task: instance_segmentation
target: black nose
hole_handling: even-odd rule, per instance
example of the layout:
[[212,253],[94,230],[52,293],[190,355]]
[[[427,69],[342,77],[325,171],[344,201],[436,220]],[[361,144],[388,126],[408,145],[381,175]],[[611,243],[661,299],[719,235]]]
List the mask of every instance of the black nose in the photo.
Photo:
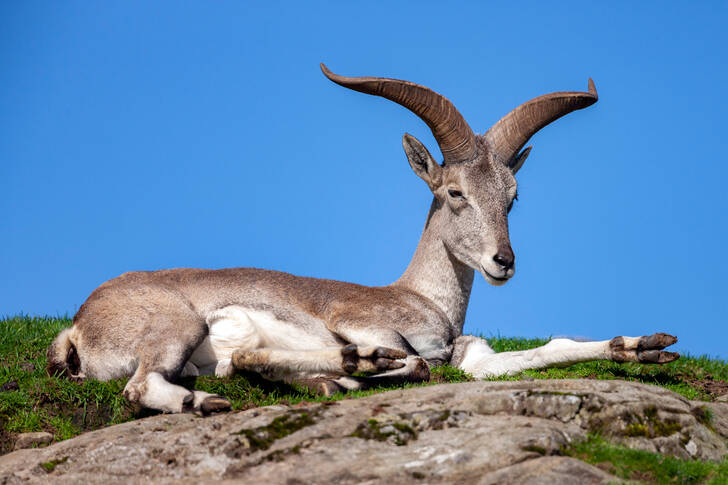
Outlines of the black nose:
[[492,259],[505,270],[508,270],[512,268],[514,264],[515,257],[511,249],[509,247],[508,249],[499,251]]

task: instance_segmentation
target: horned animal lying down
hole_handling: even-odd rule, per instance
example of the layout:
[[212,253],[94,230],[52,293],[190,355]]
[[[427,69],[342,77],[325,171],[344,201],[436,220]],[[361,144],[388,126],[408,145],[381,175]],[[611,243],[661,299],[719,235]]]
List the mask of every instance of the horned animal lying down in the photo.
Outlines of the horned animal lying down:
[[[514,275],[514,256],[509,239],[507,216],[517,195],[515,175],[529,154],[531,147],[521,150],[534,133],[559,117],[594,104],[599,97],[590,78],[588,92],[557,92],[532,99],[507,114],[483,135],[476,135],[449,100],[423,86],[400,80],[366,77],[342,77],[331,72],[322,64],[323,73],[332,81],[350,89],[387,98],[414,112],[430,127],[445,160],[439,165],[420,141],[406,133],[402,144],[413,171],[426,182],[434,197],[418,247],[405,273],[390,286],[372,287],[251,268],[213,270],[183,269],[126,273],[99,286],[75,314],[72,327],[61,331],[48,350],[48,372],[80,379],[87,378],[105,380],[131,376],[123,392],[128,401],[166,412],[195,412],[206,414],[230,409],[230,403],[222,397],[188,389],[174,383],[179,377],[203,375],[229,376],[239,370],[255,372],[268,379],[302,383],[325,394],[386,384],[429,380],[429,366],[449,363],[477,377],[514,374],[524,370],[602,359],[624,362],[666,363],[677,359],[679,354],[661,350],[678,340],[664,333],[640,337],[617,337],[608,341],[582,342],[556,338],[544,346],[526,351],[494,353],[483,339],[461,335],[475,271],[495,286],[503,285]],[[352,375],[361,371],[375,372],[366,378]]]

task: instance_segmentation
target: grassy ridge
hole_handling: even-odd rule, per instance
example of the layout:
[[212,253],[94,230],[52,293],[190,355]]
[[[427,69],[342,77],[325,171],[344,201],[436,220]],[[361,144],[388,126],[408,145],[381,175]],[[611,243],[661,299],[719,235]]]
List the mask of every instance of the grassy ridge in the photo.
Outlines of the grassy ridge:
[[[0,322],[0,454],[10,451],[14,433],[45,430],[54,434],[56,440],[67,439],[83,432],[145,416],[150,412],[129,405],[121,395],[127,379],[104,382],[90,380],[79,383],[47,375],[45,351],[57,333],[72,323],[67,318],[11,317]],[[517,376],[496,378],[492,380],[573,378],[624,379],[666,387],[691,399],[713,400],[717,395],[728,393],[728,364],[720,360],[688,356],[666,365],[617,364],[605,361],[582,363],[559,369],[526,371]],[[322,398],[301,387],[269,382],[250,376],[239,375],[229,378],[202,377],[182,382],[187,386],[224,396],[231,400],[235,410],[270,404],[353,398],[386,390],[380,389]],[[624,477],[635,479],[630,473],[645,467],[647,462],[654,464],[673,459],[637,452],[610,445],[592,436],[581,448],[576,447],[564,452],[594,463],[605,461],[624,464],[612,471]],[[700,483],[728,472],[728,465],[688,465],[670,461],[686,478],[669,483]],[[549,339],[488,337],[489,344],[497,351],[523,350],[545,344]],[[433,370],[433,382],[458,382],[471,380],[470,376],[455,368],[445,366]],[[640,478],[648,482],[660,482],[661,475],[654,474]]]
[[611,444],[596,434],[590,434],[586,441],[580,442],[562,450],[562,454],[576,458],[596,466],[612,474],[635,483],[664,484],[690,484],[723,485],[728,483],[728,459],[718,462],[694,460],[685,460]]

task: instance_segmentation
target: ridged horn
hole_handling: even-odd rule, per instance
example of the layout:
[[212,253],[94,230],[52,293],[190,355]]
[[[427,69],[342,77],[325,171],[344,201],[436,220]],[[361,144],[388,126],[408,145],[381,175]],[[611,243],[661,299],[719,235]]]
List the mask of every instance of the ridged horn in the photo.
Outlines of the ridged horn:
[[476,156],[477,148],[475,136],[469,125],[450,101],[443,96],[423,86],[411,82],[393,79],[373,77],[350,77],[340,76],[330,71],[322,62],[320,66],[325,76],[332,81],[347,88],[368,94],[377,95],[395,102],[410,110],[423,120],[430,128],[435,138],[438,143],[446,164],[453,164],[472,160]]
[[588,86],[588,92],[557,92],[537,97],[519,106],[502,118],[483,135],[490,147],[504,163],[509,164],[531,137],[542,128],[559,118],[575,110],[582,109],[594,104],[598,99],[598,95],[593,80],[589,77]]

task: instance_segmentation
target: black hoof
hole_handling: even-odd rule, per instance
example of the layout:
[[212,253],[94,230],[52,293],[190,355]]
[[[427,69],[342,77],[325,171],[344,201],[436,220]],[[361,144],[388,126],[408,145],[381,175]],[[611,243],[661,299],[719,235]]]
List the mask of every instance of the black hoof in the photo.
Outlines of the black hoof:
[[374,357],[377,358],[389,359],[392,360],[403,359],[407,357],[407,353],[400,350],[383,347],[377,347],[374,353]]
[[679,353],[675,352],[669,352],[657,350],[645,350],[637,353],[638,358],[640,363],[648,363],[663,364],[671,362],[676,360],[680,357]]
[[641,337],[638,344],[638,350],[661,350],[668,346],[672,345],[678,341],[677,337],[664,333],[657,333],[647,336]]
[[190,393],[186,395],[183,399],[182,408],[182,412],[190,412],[193,410],[194,404],[194,394],[190,392]]
[[231,403],[226,399],[219,396],[208,396],[202,401],[200,408],[201,413],[206,416],[215,413],[226,412],[231,410]]
[[404,367],[405,363],[401,361],[393,360],[386,358],[378,358],[375,362],[375,366],[378,371],[392,370]]
[[322,396],[329,397],[339,392],[344,392],[347,390],[332,380],[322,379],[316,387],[316,392]]
[[342,359],[342,367],[345,372],[349,374],[355,373],[358,368],[359,357],[358,352],[358,346],[355,344],[349,344],[341,349]]

